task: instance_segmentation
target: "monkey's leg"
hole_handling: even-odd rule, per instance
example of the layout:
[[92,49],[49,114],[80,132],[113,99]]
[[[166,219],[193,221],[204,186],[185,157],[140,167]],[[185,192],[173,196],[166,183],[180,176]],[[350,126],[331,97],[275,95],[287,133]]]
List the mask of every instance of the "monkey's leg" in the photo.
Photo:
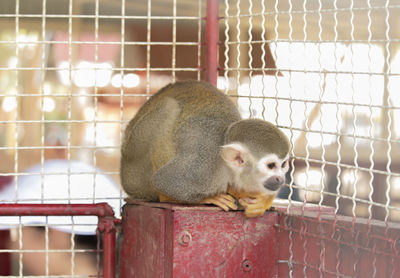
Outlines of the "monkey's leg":
[[121,169],[121,183],[124,189],[131,198],[147,201],[159,201],[159,196],[158,191],[153,188],[151,179],[155,171],[168,161],[172,155],[174,151],[170,144],[161,142],[172,142],[170,131],[168,130],[172,130],[171,126],[180,111],[177,102],[170,98],[164,98],[163,100],[153,104],[153,109],[141,114],[131,122],[127,128],[122,148]]
[[[237,209],[234,198],[226,194],[218,194],[217,192],[223,191],[223,189],[212,186],[212,182],[210,178],[209,171],[202,171],[202,163],[194,163],[184,156],[178,156],[159,169],[154,175],[152,181],[154,187],[158,192],[160,197],[160,201],[196,204],[213,204],[218,206],[225,210],[233,209]],[[213,197],[207,197],[211,195]]]
[[266,210],[270,209],[275,196],[273,195],[258,195],[257,197],[253,198],[243,198],[239,199],[239,203],[245,208],[245,213],[246,217],[253,218],[253,217],[262,216],[265,212]]
[[231,196],[227,194],[221,194],[219,195],[207,198],[200,202],[200,204],[213,204],[222,208],[223,210],[228,211],[230,210],[228,209],[237,210],[237,206],[235,203],[235,199]]

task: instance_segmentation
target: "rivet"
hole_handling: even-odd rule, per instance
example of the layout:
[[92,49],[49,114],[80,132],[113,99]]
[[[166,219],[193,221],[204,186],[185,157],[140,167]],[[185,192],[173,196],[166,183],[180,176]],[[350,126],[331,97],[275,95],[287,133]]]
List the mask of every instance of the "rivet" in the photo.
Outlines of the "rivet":
[[180,234],[179,239],[179,243],[183,246],[185,246],[189,245],[189,244],[192,240],[192,238],[191,234],[187,231],[182,231]]
[[253,266],[252,262],[249,260],[244,260],[242,263],[242,268],[244,272],[250,272],[252,270]]

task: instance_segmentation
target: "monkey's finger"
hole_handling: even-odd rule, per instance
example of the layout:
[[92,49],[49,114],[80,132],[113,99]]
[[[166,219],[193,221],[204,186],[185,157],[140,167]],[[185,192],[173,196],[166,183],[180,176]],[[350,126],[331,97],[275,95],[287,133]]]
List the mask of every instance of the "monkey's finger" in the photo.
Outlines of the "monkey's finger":
[[217,201],[219,201],[223,203],[233,210],[237,210],[238,208],[235,202],[236,200],[231,196],[226,194],[222,194],[215,197],[219,200]]
[[241,199],[243,200],[249,204],[254,204],[258,202],[258,200],[254,198],[248,197]]
[[243,199],[239,199],[238,201],[240,205],[242,205],[246,210],[249,205],[249,204]]
[[232,202],[233,203],[235,202],[235,198],[232,196],[228,194],[221,194],[217,196],[220,197],[221,197],[227,200],[228,201]]
[[219,201],[214,199],[212,203],[217,206],[218,206],[224,210],[225,211],[229,211],[229,207],[223,203]]
[[225,199],[226,196],[222,196],[225,194],[221,194],[213,198],[214,200],[220,204],[222,204],[227,207],[232,209],[233,210],[237,210],[237,205],[235,204],[235,200],[232,198]]
[[257,201],[255,199],[249,198],[242,198],[238,200],[240,205],[241,205],[245,208],[246,208],[251,205],[256,203]]
[[204,200],[200,203],[205,204],[212,204],[217,206],[221,208],[226,211],[229,211],[229,207],[223,203],[218,200],[214,198],[208,198]]

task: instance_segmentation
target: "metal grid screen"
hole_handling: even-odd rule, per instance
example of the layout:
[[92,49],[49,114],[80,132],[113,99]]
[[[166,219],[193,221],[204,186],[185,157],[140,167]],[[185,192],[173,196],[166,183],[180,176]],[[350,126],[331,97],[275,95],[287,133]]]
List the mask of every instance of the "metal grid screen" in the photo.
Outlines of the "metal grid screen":
[[[309,204],[315,204],[317,224],[324,218],[322,211],[330,211],[331,229],[335,231],[342,227],[338,223],[344,219],[349,220],[351,236],[358,238],[355,228],[361,222],[366,223],[368,238],[375,227],[382,227],[384,246],[396,252],[396,241],[385,240],[392,229],[399,229],[400,213],[400,111],[400,99],[398,89],[400,85],[399,24],[400,0],[325,1],[321,0],[279,1],[220,0],[219,5],[218,88],[232,96],[244,117],[263,118],[279,126],[288,136],[293,146],[287,186],[278,195],[283,199],[289,199],[287,214],[307,215]],[[111,1],[99,0],[5,0],[0,2],[0,100],[0,203],[88,203],[109,202],[118,216],[124,197],[118,186],[120,140],[127,122],[149,96],[168,83],[185,79],[210,79],[206,74],[206,1],[186,0]],[[94,236],[98,219],[86,217],[1,217],[2,237],[10,236],[9,245],[3,245],[0,256],[11,254],[13,268],[2,270],[4,275],[63,276],[99,275],[101,271],[101,241]],[[287,231],[288,244],[280,247],[282,254],[279,264],[286,267],[288,275],[301,277],[309,275],[356,276],[362,265],[357,261],[350,272],[345,271],[345,234],[332,233],[329,237],[337,246],[333,270],[327,268],[328,250],[322,237],[316,240],[323,247],[316,257],[306,251],[315,244],[313,239],[305,240],[302,246],[296,246],[296,239],[311,235],[311,225],[299,218],[298,223],[289,217],[279,225],[283,235]],[[363,249],[373,254],[371,277],[379,277],[379,247],[375,243]],[[393,266],[397,257],[392,257],[392,267],[386,272],[395,277]],[[353,245],[353,253],[359,252],[359,242]],[[11,228],[9,235],[4,231]]]
[[[178,79],[201,79],[202,42],[205,4],[200,1],[172,1],[39,0],[35,1],[17,0],[0,2],[0,73],[1,85],[0,100],[1,104],[0,115],[0,202],[5,204],[26,203],[53,203],[74,204],[108,202],[119,217],[124,195],[119,186],[119,159],[120,139],[125,125],[149,96],[167,84]],[[0,255],[0,274],[17,276],[82,277],[102,275],[102,240],[96,236],[97,217],[24,216],[20,217],[0,217],[0,244],[2,249]]]
[[[400,149],[400,99],[398,93],[400,78],[399,30],[398,32],[400,1],[375,1],[371,0],[341,1],[306,0],[301,1],[225,1],[222,21],[223,29],[219,83],[220,88],[237,96],[238,105],[244,117],[254,117],[266,119],[281,127],[289,137],[293,147],[291,153],[292,158],[287,187],[280,192],[280,197],[288,199],[287,215],[279,226],[281,233],[288,237],[280,247],[279,273],[292,277],[323,277],[395,277],[395,263],[399,259],[397,246],[400,215],[399,175],[400,171],[398,156]],[[310,213],[309,204],[317,204],[312,219],[303,217]],[[390,262],[383,266],[380,260],[387,255]]]
[[244,116],[264,118],[283,128],[291,140],[293,146],[292,155],[293,159],[290,177],[290,196],[304,202],[311,202],[334,207],[337,213],[395,222],[399,221],[399,197],[396,192],[399,187],[399,166],[396,156],[399,151],[399,99],[397,95],[399,84],[400,57],[399,52],[399,33],[396,27],[400,3],[395,1],[276,1],[267,4],[262,1],[225,1],[223,69],[218,80],[219,87],[237,95],[239,108]]

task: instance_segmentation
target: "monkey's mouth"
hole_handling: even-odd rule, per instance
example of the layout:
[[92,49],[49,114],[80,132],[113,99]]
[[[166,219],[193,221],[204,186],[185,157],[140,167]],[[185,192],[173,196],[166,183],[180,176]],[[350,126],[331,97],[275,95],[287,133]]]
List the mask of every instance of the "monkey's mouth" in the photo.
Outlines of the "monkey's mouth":
[[266,189],[272,191],[277,191],[281,186],[284,182],[284,180],[282,177],[278,176],[273,176],[269,178],[263,184]]

